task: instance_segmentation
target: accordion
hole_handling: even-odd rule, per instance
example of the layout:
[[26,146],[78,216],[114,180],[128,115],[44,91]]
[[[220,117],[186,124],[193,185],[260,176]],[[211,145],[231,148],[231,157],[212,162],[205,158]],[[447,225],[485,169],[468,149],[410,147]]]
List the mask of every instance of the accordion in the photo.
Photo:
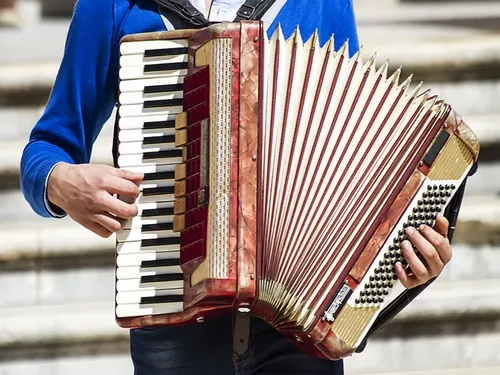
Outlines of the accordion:
[[297,29],[290,38],[285,38],[280,28],[268,39],[259,21],[244,21],[236,23],[223,23],[196,30],[184,30],[128,35],[120,41],[119,99],[113,153],[116,167],[144,173],[137,202],[139,213],[117,234],[115,314],[119,325],[126,328],[199,322],[236,311],[263,319],[308,352],[322,358],[339,359],[354,353],[383,313],[406,292],[394,273],[397,261],[407,267],[400,249],[407,226],[433,225],[436,217],[460,205],[457,197],[478,158],[479,145],[475,134],[449,105],[408,80],[400,80],[401,69],[390,75],[387,63],[377,69],[374,58],[363,63],[360,53],[350,57],[347,44],[336,51],[333,38],[321,45],[316,33],[304,41]]

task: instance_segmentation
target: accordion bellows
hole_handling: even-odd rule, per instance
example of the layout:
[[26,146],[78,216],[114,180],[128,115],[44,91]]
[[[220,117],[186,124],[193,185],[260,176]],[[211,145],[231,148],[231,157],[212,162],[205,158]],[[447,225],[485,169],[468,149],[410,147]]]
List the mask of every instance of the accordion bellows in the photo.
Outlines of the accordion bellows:
[[205,29],[133,35],[121,40],[120,97],[115,155],[116,167],[145,172],[138,215],[117,238],[117,320],[122,327],[133,327],[201,321],[236,310],[263,318],[309,353],[336,360],[354,352],[384,307],[403,291],[393,268],[398,261],[407,267],[399,249],[407,226],[432,225],[449,203],[477,160],[480,146],[473,132],[448,104],[411,83],[411,78],[400,80],[401,69],[389,75],[388,63],[376,68],[375,57],[364,63],[359,53],[350,58],[346,44],[336,52],[332,39],[321,47],[315,34],[304,42],[298,30],[286,41],[279,28],[268,41],[259,22],[218,24]]

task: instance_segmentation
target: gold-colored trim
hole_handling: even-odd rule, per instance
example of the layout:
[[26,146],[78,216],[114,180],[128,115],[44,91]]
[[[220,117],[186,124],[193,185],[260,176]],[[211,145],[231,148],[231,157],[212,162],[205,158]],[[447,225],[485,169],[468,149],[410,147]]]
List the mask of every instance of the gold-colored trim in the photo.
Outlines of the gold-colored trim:
[[456,180],[460,179],[473,162],[473,154],[469,148],[460,138],[453,134],[452,134],[448,141],[444,146],[433,165],[428,175],[429,180]]
[[349,305],[345,305],[333,323],[331,328],[334,333],[349,346],[354,347],[370,322],[379,309],[379,306],[355,307]]
[[480,149],[480,145],[478,139],[476,135],[470,127],[463,121],[462,121],[457,129],[458,134],[457,135],[469,148],[473,154],[474,160],[477,160],[479,155]]
[[186,112],[182,112],[182,113],[177,114],[175,118],[175,128],[176,130],[185,129],[187,125],[187,114]]
[[185,228],[185,217],[182,213],[182,215],[175,215],[173,221],[173,231],[176,232],[180,232],[184,230]]
[[187,129],[183,129],[181,130],[177,130],[175,134],[175,146],[177,147],[181,147],[186,145],[187,143]]
[[187,161],[187,149],[185,146],[182,150],[182,159],[184,163]]
[[186,204],[185,197],[181,197],[174,200],[174,215],[176,215],[184,213],[186,208]]
[[174,198],[176,198],[181,197],[186,195],[186,182],[185,180],[183,181],[176,181],[174,187]]
[[175,177],[174,175],[175,181],[178,181],[186,179],[186,164],[184,163],[182,164],[180,164],[175,167]]

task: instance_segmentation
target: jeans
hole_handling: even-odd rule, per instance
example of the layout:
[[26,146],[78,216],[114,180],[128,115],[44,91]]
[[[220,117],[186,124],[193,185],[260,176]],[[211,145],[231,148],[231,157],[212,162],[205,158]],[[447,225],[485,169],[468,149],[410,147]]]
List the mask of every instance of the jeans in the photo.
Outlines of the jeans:
[[249,348],[243,356],[239,357],[233,354],[232,318],[219,318],[200,324],[140,329],[131,330],[131,355],[135,370],[134,375],[321,375],[343,375],[343,362],[323,360],[307,355],[265,322],[254,317],[251,322],[251,334]]

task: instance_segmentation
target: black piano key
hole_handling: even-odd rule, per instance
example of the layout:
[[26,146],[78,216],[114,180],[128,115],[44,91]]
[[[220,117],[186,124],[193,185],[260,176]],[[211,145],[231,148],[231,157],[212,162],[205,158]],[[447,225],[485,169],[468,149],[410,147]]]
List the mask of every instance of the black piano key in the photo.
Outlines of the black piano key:
[[175,106],[182,106],[183,104],[183,100],[181,99],[167,99],[165,100],[157,100],[145,101],[144,103],[144,107],[145,109],[152,108],[166,107]]
[[163,135],[165,136],[145,137],[143,140],[143,144],[146,145],[150,145],[162,143],[174,143],[175,141],[175,135]]
[[143,225],[141,228],[141,232],[161,231],[164,230],[173,230],[173,223],[171,222],[166,222],[168,223],[163,223],[153,224]]
[[177,55],[187,54],[188,52],[188,48],[186,47],[178,47],[176,48],[167,48],[159,49],[145,50],[144,55],[145,58],[154,57],[168,56]]
[[180,264],[180,259],[178,258],[174,258],[172,259],[163,259],[147,261],[143,261],[141,264],[141,267],[144,268],[166,267],[173,266],[179,266]]
[[165,121],[160,121],[144,122],[143,128],[148,130],[159,129],[175,129],[175,120],[169,120]]
[[175,274],[162,274],[156,275],[142,276],[141,278],[141,282],[144,283],[161,282],[176,281],[183,280],[183,277],[184,278],[182,273],[177,273]]
[[148,152],[143,154],[143,159],[146,160],[156,159],[163,158],[169,158],[182,157],[182,149],[174,149],[170,150],[165,150],[153,152]]
[[144,297],[142,297],[140,303],[143,304],[149,304],[164,303],[183,302],[183,295],[166,295],[164,296]]
[[153,64],[145,65],[144,68],[144,73],[151,73],[167,71],[187,69],[189,63],[185,62],[181,62],[179,63],[169,63]]
[[141,217],[163,216],[169,216],[174,214],[174,208],[172,207],[166,207],[168,208],[149,209],[142,211]]
[[145,94],[158,93],[163,93],[181,91],[183,90],[183,85],[184,84],[181,83],[177,84],[169,84],[163,85],[147,86],[143,89]]
[[160,186],[162,187],[148,188],[143,189],[143,196],[163,195],[166,194],[174,194],[175,188],[174,186]]
[[163,246],[170,245],[180,245],[180,237],[165,237],[163,238],[150,239],[142,240],[141,243],[141,247]]
[[167,179],[172,179],[172,181],[175,177],[175,171],[168,171],[164,172],[150,173],[145,173],[144,176],[143,180],[146,181],[156,180]]

